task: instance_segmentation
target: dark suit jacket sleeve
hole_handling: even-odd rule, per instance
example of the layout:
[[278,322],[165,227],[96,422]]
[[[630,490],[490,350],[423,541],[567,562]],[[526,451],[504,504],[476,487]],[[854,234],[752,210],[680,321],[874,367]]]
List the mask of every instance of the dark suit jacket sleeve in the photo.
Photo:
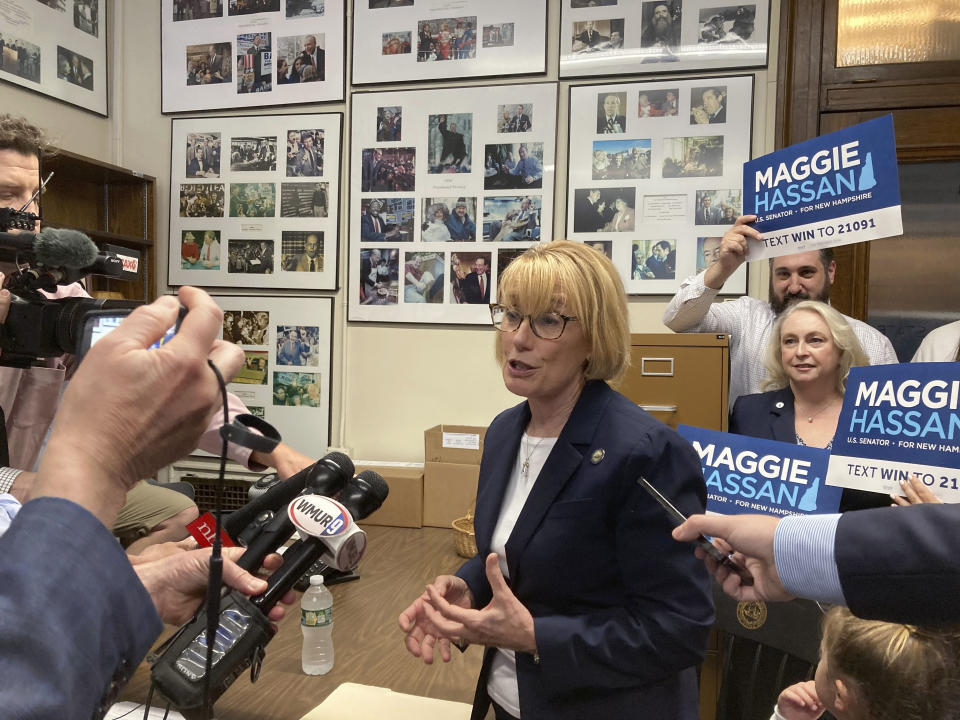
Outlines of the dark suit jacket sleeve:
[[25,505],[0,541],[0,664],[0,707],[4,716],[22,720],[56,718],[89,720],[112,680],[122,685],[135,669],[163,627],[147,593],[116,540],[94,516],[76,504],[57,498],[40,498]]
[[926,504],[902,508],[888,508],[845,513],[839,521],[835,541],[835,556],[844,597],[851,610],[860,617],[911,624],[960,623],[960,543],[957,539],[960,525],[960,504]]

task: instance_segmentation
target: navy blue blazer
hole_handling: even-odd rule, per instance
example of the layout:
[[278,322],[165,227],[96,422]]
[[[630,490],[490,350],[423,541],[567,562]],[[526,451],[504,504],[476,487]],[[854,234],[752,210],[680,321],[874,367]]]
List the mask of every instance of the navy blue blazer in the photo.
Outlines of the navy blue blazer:
[[913,506],[845,514],[839,521],[835,539],[835,557],[844,598],[851,611],[861,617],[902,623],[926,625],[960,622],[960,532],[960,504],[924,504]]
[[[729,420],[729,432],[737,434],[796,444],[795,416],[793,391],[788,387],[766,392],[739,396],[736,400]],[[890,498],[885,494],[852,489],[843,489],[839,508],[839,512],[884,507],[890,507]]]
[[163,628],[152,601],[115,538],[93,515],[78,505],[59,498],[38,498],[25,504],[0,541],[0,716],[25,720],[89,720],[97,708],[106,709],[116,699],[120,688],[129,678]]
[[[534,617],[539,663],[528,653],[516,653],[521,714],[526,718],[647,717],[695,720],[698,716],[696,665],[701,662],[714,616],[709,576],[689,545],[673,542],[671,517],[635,481],[644,476],[686,514],[704,512],[706,496],[699,460],[689,443],[601,381],[588,382],[534,485],[505,547],[511,589]],[[479,553],[456,573],[468,583],[478,607],[486,606],[492,595],[483,567],[509,479],[530,414],[526,402],[498,415],[487,431],[481,465],[474,523]],[[483,718],[490,703],[485,686],[494,648],[486,649],[472,718]]]

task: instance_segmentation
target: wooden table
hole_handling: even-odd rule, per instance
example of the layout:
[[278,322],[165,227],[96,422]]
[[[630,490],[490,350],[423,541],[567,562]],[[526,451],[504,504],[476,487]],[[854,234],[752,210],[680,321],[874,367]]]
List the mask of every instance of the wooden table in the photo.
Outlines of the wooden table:
[[[441,699],[471,703],[482,659],[482,648],[472,646],[462,656],[456,649],[451,663],[427,666],[406,651],[396,618],[436,575],[453,572],[464,560],[455,553],[453,530],[434,528],[417,529],[365,526],[369,545],[360,566],[360,579],[330,587],[334,600],[334,630],[335,664],[332,671],[320,677],[302,674],[300,657],[302,637],[299,626],[299,605],[293,606],[279,626],[279,631],[266,648],[266,655],[258,682],[251,685],[248,672],[236,680],[215,705],[216,720],[298,720],[344,682],[387,687],[399,692]],[[122,699],[143,702],[149,689],[149,666],[143,662],[124,692]]]

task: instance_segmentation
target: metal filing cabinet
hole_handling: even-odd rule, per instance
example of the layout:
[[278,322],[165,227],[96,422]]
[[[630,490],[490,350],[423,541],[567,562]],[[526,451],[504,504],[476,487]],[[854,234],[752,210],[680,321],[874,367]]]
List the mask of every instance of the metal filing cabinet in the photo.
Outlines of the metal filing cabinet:
[[722,333],[653,333],[631,335],[632,355],[631,366],[619,388],[621,392],[660,420],[675,429],[679,423],[726,432],[728,423],[727,403],[729,387],[729,335]]

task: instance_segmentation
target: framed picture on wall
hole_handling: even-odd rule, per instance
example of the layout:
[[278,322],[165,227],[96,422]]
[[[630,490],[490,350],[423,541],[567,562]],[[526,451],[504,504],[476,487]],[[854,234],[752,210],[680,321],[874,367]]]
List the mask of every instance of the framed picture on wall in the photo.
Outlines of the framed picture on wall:
[[459,0],[455,4],[443,0],[354,0],[353,63],[353,85],[409,81],[468,78],[546,72],[546,0]]
[[345,0],[161,0],[162,113],[216,109],[257,107],[342,100],[345,96]]
[[[46,95],[104,116],[108,115],[107,31],[106,20],[109,14],[107,0],[7,0],[0,4],[0,79]],[[16,111],[14,107],[6,107],[5,111]]]
[[555,84],[539,84],[354,94],[352,98],[352,125],[350,217],[349,319],[360,321],[425,323],[489,323],[488,303],[495,301],[497,277],[506,264],[534,242],[552,239],[557,90]]
[[187,118],[172,121],[169,284],[199,286],[328,290],[337,289],[341,113],[320,114]]
[[770,6],[769,0],[726,4],[714,0],[561,0],[560,77],[650,73],[670,73],[689,70],[698,71],[767,66]]
[[329,298],[242,296],[215,296],[214,300],[224,311],[221,337],[240,346],[246,357],[244,365],[228,386],[228,390],[240,398],[252,413],[272,424],[281,434],[283,441],[297,450],[312,457],[323,456],[329,444],[333,299]]
[[[568,162],[567,238],[587,242],[604,251],[619,269],[628,294],[675,294],[683,279],[702,271],[716,260],[722,234],[742,212],[742,165],[751,158],[753,102],[753,75],[632,83],[571,86],[570,107],[583,109],[570,115]],[[723,293],[740,294],[746,293],[746,263],[724,284]]]

